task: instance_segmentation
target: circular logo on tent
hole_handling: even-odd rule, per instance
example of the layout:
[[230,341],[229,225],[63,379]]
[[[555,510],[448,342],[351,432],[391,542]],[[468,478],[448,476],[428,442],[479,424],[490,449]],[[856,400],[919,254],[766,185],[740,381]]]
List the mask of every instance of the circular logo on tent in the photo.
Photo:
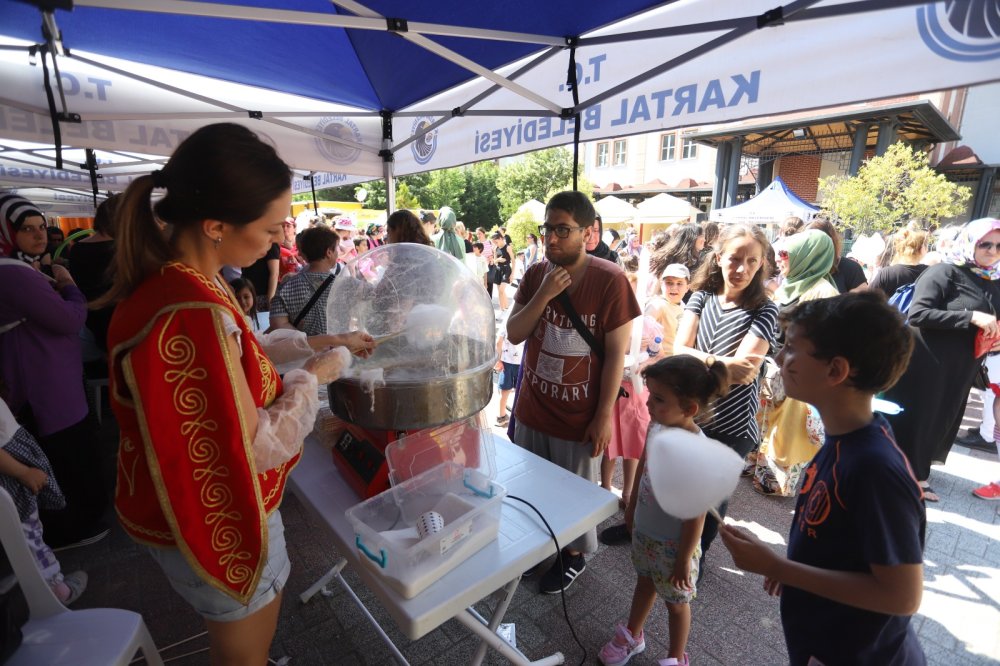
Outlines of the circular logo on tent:
[[[436,151],[437,145],[437,130],[432,130],[423,134],[414,140],[411,144],[411,148],[415,159],[418,164],[424,165],[430,161]],[[411,137],[425,131],[431,125],[434,119],[428,117],[419,117],[415,120],[411,130]]]
[[341,117],[329,117],[324,119],[316,126],[317,130],[332,138],[330,139],[315,138],[317,149],[330,161],[342,165],[352,164],[360,154],[360,149],[335,140],[338,139],[361,143],[361,133],[357,125],[349,119]]
[[961,62],[980,62],[1000,58],[1000,0],[953,0],[945,3],[934,3],[917,8],[917,23],[922,38],[931,50],[942,57]]

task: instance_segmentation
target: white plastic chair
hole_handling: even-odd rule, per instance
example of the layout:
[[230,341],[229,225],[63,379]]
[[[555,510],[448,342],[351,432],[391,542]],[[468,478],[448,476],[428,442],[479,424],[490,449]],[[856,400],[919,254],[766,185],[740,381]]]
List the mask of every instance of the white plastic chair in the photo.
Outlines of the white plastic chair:
[[60,603],[41,574],[27,545],[16,508],[9,494],[0,488],[0,539],[29,606],[30,619],[22,628],[23,640],[21,646],[7,662],[7,666],[70,665],[127,666],[140,648],[147,663],[156,666],[163,664],[152,638],[139,614],[121,609],[97,609],[69,610]]

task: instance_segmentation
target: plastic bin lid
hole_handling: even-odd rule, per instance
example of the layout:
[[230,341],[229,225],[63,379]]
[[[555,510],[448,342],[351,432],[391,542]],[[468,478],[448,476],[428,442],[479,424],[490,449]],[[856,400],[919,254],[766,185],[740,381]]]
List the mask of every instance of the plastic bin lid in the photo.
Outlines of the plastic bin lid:
[[481,412],[475,415],[454,423],[427,429],[407,435],[388,445],[385,450],[391,484],[397,485],[446,462],[454,462],[478,471],[492,480],[496,475],[495,450],[491,432]]

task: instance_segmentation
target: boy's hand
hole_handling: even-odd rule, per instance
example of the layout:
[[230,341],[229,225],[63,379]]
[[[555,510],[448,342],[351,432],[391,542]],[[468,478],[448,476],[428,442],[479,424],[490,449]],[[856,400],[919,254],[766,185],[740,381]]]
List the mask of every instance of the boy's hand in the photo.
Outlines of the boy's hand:
[[48,481],[48,477],[46,473],[38,468],[26,467],[25,471],[18,477],[19,482],[29,489],[32,493],[36,495],[41,491]]
[[779,581],[766,577],[764,579],[763,588],[766,593],[771,596],[780,597],[782,592],[782,585]]
[[672,574],[670,577],[670,582],[675,588],[686,591],[691,591],[693,588],[693,583],[691,577],[691,564],[689,559],[682,561],[678,559],[675,563]]
[[734,562],[740,569],[774,578],[773,572],[777,565],[779,558],[770,547],[748,531],[723,524],[719,526],[719,534],[733,558]]

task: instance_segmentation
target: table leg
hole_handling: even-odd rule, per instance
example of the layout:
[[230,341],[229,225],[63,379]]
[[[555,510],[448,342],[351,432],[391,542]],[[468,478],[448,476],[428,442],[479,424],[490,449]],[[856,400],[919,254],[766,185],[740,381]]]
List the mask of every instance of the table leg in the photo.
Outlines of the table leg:
[[[496,632],[513,598],[520,581],[520,577],[518,577],[508,583],[503,589],[503,596],[491,616],[488,627],[491,632]],[[488,646],[485,641],[481,641],[471,662],[471,666],[480,666],[485,656]]]
[[472,608],[465,609],[454,618],[480,637],[481,641],[471,662],[472,666],[479,666],[484,658],[487,647],[492,647],[504,657],[517,666],[552,666],[565,663],[563,654],[558,652],[548,657],[535,661],[529,661],[523,653],[500,637],[496,632],[520,582],[520,576],[507,584],[504,588],[504,595],[488,622],[477,612]]
[[342,557],[329,572],[322,577],[300,596],[301,600],[305,603],[329,582],[333,577],[341,585],[364,615],[383,641],[393,654],[400,666],[409,666],[409,662],[398,649],[394,643],[340,573],[347,563]]

